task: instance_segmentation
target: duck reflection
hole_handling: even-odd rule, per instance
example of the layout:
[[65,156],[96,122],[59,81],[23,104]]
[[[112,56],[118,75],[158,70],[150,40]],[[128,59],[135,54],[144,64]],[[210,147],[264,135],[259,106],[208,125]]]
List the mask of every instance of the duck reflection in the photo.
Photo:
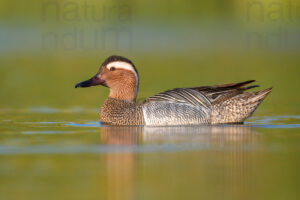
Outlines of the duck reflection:
[[[132,151],[126,152],[118,152],[118,151],[101,155],[101,162],[106,164],[106,173],[107,175],[105,184],[107,188],[107,200],[123,199],[125,200],[134,199],[135,179],[135,170],[136,156]],[[100,133],[101,139],[100,143],[104,145],[121,146],[125,146],[132,147],[137,144],[138,136],[138,127],[128,127],[106,126],[101,128]]]
[[142,139],[143,143],[153,144],[158,143],[184,145],[182,144],[205,145],[209,145],[211,149],[213,145],[217,146],[220,145],[223,147],[225,145],[232,147],[232,145],[247,144],[253,143],[256,138],[257,134],[251,127],[243,125],[227,125],[225,126],[193,126],[171,127],[144,127],[142,134]]
[[121,145],[128,146],[137,144],[138,136],[142,129],[142,127],[134,126],[130,127],[129,125],[128,127],[122,126],[103,126],[105,127],[101,127],[101,142],[102,144],[115,145]]
[[[235,179],[243,179],[246,173],[252,170],[251,165],[252,160],[251,152],[243,151],[245,146],[252,145],[256,143],[258,139],[258,134],[251,127],[243,125],[227,125],[225,126],[200,126],[154,127],[139,127],[105,126],[100,128],[101,144],[106,145],[115,146],[117,151],[101,155],[101,161],[105,162],[107,171],[107,181],[105,185],[107,186],[107,199],[134,199],[136,195],[136,180],[138,180],[137,174],[141,167],[137,163],[137,157],[142,154],[137,154],[137,150],[145,145],[155,148],[160,145],[177,147],[186,146],[191,146],[196,147],[192,151],[201,151],[202,148],[197,149],[197,147],[205,147],[206,152],[208,150],[217,163],[223,164],[230,167],[224,168],[224,174],[231,176]],[[229,186],[228,190],[234,193],[242,193],[247,186],[243,187],[243,184],[235,185],[232,184],[240,181],[235,181],[231,184],[223,183]],[[202,170],[204,174],[209,169],[203,168],[198,170]],[[224,148],[226,151],[215,151]],[[122,151],[122,147],[126,147],[126,151]],[[225,180],[221,176],[219,181]],[[225,149],[229,147],[228,151]]]
[[227,125],[225,126],[180,126],[158,127],[144,126],[146,127],[138,126],[105,126],[100,128],[101,134],[101,144],[109,145],[124,146],[133,146],[138,144],[138,141],[141,145],[146,144],[184,144],[188,143],[199,144],[219,144],[223,145],[226,144],[230,145],[243,144],[250,144],[254,142],[257,138],[257,133],[251,126],[241,125]]

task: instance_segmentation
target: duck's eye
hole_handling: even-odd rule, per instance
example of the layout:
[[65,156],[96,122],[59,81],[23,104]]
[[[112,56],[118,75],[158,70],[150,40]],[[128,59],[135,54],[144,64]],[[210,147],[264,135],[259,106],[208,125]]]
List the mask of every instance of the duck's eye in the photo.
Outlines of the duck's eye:
[[113,67],[112,67],[111,66],[110,71],[113,71],[117,68]]

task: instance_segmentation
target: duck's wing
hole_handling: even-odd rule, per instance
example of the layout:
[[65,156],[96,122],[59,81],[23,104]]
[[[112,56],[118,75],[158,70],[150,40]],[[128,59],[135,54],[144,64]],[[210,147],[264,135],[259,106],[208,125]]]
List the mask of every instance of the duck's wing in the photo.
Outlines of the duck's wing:
[[200,87],[188,88],[197,91],[201,93],[207,97],[213,106],[214,105],[223,102],[237,95],[244,93],[244,91],[257,87],[258,87],[258,85],[254,85],[245,87],[243,87],[251,83],[255,82],[255,80],[244,81],[246,82],[232,83],[226,84],[211,86],[202,86]]
[[169,90],[155,95],[150,97],[146,100],[147,102],[158,101],[164,101],[172,103],[178,103],[189,104],[196,107],[202,107],[209,108],[211,104],[209,99],[201,92],[191,88],[174,88],[176,89]]
[[257,85],[245,87],[242,87],[250,83],[254,82],[254,79],[249,81],[234,83],[226,84],[210,86],[205,86],[189,88],[177,88],[160,93],[150,97],[145,102],[156,101],[166,101],[174,103],[183,103],[190,104],[194,106],[198,106],[209,107],[213,104],[220,102],[242,93],[246,90],[256,87],[258,87]]

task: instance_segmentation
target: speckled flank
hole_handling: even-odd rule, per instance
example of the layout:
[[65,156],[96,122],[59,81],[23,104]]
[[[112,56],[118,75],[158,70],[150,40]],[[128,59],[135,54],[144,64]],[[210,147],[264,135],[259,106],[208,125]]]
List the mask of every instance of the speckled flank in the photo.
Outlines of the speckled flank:
[[266,96],[271,92],[271,88],[266,90],[257,92],[253,92],[243,93],[218,104],[213,106],[212,111],[211,122],[212,124],[229,123],[239,123],[243,122],[253,114],[253,113]]
[[117,125],[144,125],[144,120],[143,118],[141,104],[132,101],[132,102],[129,101],[116,99],[112,98],[107,98],[109,99],[106,99],[101,108],[100,113],[100,120],[105,123]]

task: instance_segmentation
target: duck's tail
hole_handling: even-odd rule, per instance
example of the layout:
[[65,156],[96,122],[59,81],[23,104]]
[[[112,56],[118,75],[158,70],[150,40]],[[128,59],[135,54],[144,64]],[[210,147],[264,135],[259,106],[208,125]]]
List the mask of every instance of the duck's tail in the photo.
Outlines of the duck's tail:
[[241,123],[245,121],[246,119],[250,117],[259,105],[272,90],[272,87],[262,91],[250,92],[246,92],[235,96],[219,104],[215,105],[214,106],[212,110],[212,124],[229,123]]

